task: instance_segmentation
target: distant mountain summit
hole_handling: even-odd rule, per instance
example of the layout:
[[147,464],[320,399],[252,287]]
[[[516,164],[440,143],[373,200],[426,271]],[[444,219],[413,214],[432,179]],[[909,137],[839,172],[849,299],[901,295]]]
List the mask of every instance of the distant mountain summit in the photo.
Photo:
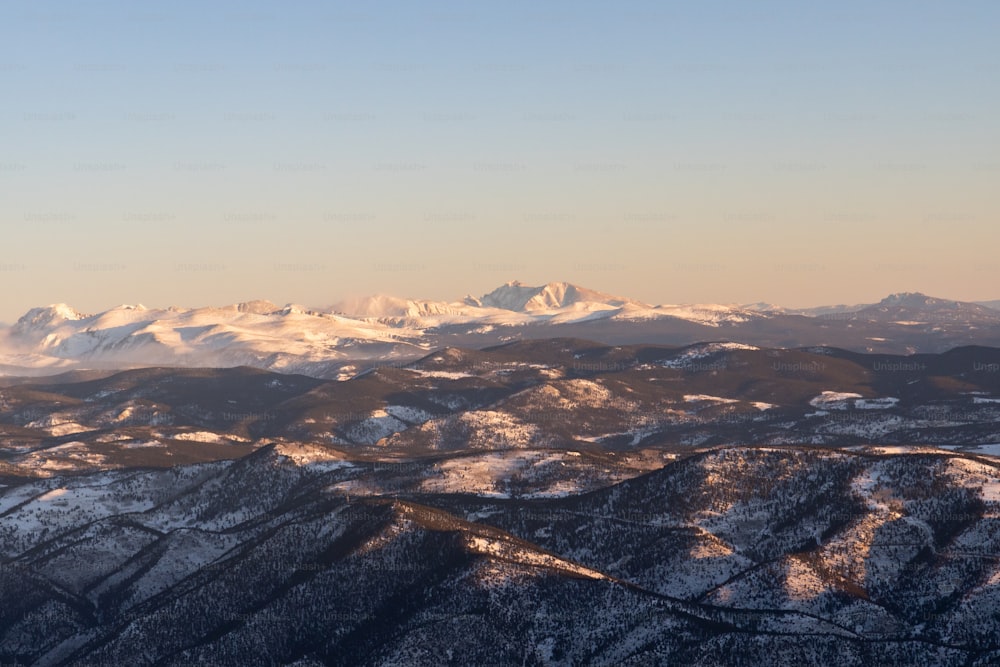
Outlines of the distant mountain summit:
[[[467,296],[460,302],[450,302],[410,299],[381,294],[339,302],[333,306],[333,311],[352,317],[367,319],[386,320],[404,319],[411,321],[421,318],[433,319],[435,323],[502,317],[501,311],[523,314],[536,314],[567,309],[585,309],[610,311],[629,305],[649,308],[645,304],[629,299],[615,296],[565,282],[552,282],[539,286],[529,286],[515,280],[506,283],[481,297]],[[511,323],[522,322],[516,318]]]
[[277,305],[267,300],[254,300],[252,301],[239,303],[232,306],[237,312],[264,315],[272,313],[280,309]]
[[974,302],[978,305],[981,305],[993,309],[1000,310],[1000,300],[991,300],[987,301],[980,301]]
[[828,305],[804,308],[787,308],[767,303],[746,304],[744,308],[753,311],[800,315],[823,319],[836,319],[893,323],[931,323],[941,321],[952,323],[995,323],[1000,322],[1000,301],[988,302],[966,302],[929,296],[919,292],[898,292],[887,296],[877,303]]
[[448,345],[481,348],[524,338],[570,337],[614,344],[651,343],[684,345],[709,341],[727,341],[774,347],[832,346],[860,351],[909,354],[927,351],[942,351],[964,345],[1000,346],[1000,311],[978,304],[937,298],[914,292],[891,294],[877,304],[792,309],[761,303],[745,306],[710,304],[650,304],[565,282],[550,282],[536,287],[512,280],[479,297],[448,302],[377,295],[346,301],[329,308],[315,309],[293,303],[280,307],[269,301],[250,301],[219,307],[159,309],[127,304],[88,315],[62,303],[29,310],[13,326],[0,330],[0,374],[28,375],[70,368],[125,368],[158,366],[250,366],[284,372],[345,379],[373,366],[418,358]]
[[911,323],[947,322],[986,323],[1000,323],[1000,311],[975,303],[936,298],[917,292],[901,292],[889,295],[876,304],[864,307],[854,312],[852,319],[858,319],[882,322]]
[[506,283],[480,298],[466,297],[465,304],[481,307],[490,307],[519,312],[529,312],[559,309],[585,303],[605,305],[611,308],[627,305],[644,305],[629,299],[618,297],[564,282],[551,282],[541,286],[527,286],[517,280]]
[[416,318],[456,315],[462,315],[466,309],[460,304],[450,304],[445,302],[424,300],[409,299],[380,294],[341,302],[332,307],[334,311],[352,317],[367,319]]
[[66,304],[60,303],[31,309],[16,322],[13,327],[13,332],[19,334],[42,329],[52,325],[67,321],[76,321],[85,319],[85,316]]

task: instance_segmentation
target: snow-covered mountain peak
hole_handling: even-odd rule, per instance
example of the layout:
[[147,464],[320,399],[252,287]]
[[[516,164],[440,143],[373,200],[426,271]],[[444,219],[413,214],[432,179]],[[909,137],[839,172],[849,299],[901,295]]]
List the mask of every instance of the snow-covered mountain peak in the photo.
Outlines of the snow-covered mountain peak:
[[793,310],[778,304],[767,302],[753,302],[755,303],[739,304],[734,306],[743,310],[761,313],[781,313],[794,312]]
[[277,311],[278,314],[283,315],[315,315],[317,313],[299,304],[289,303]]
[[408,299],[380,294],[371,296],[343,301],[334,306],[334,311],[356,318],[369,319],[418,318],[448,315],[464,315],[468,309],[463,306],[479,304],[452,304],[436,301]]
[[48,327],[66,321],[77,321],[86,317],[65,303],[60,303],[43,307],[33,308],[20,318],[14,326],[13,331],[17,333]]
[[563,282],[551,282],[541,286],[527,286],[517,280],[508,282],[476,300],[477,305],[519,312],[528,312],[566,308],[579,303],[589,303],[600,304],[610,307],[620,307],[634,301]]
[[[482,346],[507,342],[522,337],[567,336],[619,341],[692,342],[721,339],[781,345],[827,345],[911,351],[937,345],[943,329],[953,333],[946,344],[993,344],[1000,335],[1000,312],[983,306],[904,292],[890,295],[877,304],[855,307],[842,306],[792,310],[762,303],[747,306],[712,304],[647,304],[559,281],[533,286],[512,279],[483,296],[448,302],[378,295],[346,301],[332,308],[313,309],[293,302],[282,307],[263,299],[213,307],[149,309],[141,305],[124,305],[86,316],[63,303],[29,310],[12,327],[0,330],[0,373],[65,367],[67,361],[113,367],[156,364],[229,366],[252,365],[287,372],[307,372],[332,377],[357,374],[361,362],[415,359],[442,345]],[[723,333],[708,333],[707,327],[726,329]],[[821,321],[813,323],[800,315],[810,315]],[[3,357],[11,360],[4,370]]]
[[243,302],[233,305],[232,308],[238,312],[243,313],[264,315],[272,313],[280,309],[276,304],[267,300],[252,300],[254,301]]

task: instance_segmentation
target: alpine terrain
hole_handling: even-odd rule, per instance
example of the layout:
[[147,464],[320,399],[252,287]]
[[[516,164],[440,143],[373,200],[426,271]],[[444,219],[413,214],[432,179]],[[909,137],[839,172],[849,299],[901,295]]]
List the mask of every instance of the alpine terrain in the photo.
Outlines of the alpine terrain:
[[[131,664],[314,665],[658,665],[992,665],[1000,657],[1000,348],[976,346],[908,355],[862,352],[829,346],[765,347],[742,342],[612,345],[573,337],[512,341],[480,348],[440,346],[411,361],[384,361],[347,378],[281,373],[243,365],[227,368],[94,368],[38,377],[5,377],[0,386],[0,663],[22,665]],[[253,303],[214,312],[119,310],[88,318],[65,308],[38,311],[17,323],[13,336],[52,330],[54,351],[129,351],[129,343],[110,343],[101,318],[134,323],[118,340],[162,350],[232,336],[228,354],[269,332],[280,341],[282,322],[315,319],[389,352],[429,344],[414,323],[509,312],[508,318],[601,314],[608,297],[572,288],[534,290],[512,285],[473,304],[436,307],[382,299],[355,305],[381,313],[362,320]],[[377,338],[390,330],[418,332],[412,340]],[[723,317],[767,318],[733,309]],[[646,308],[623,300],[614,309]]]

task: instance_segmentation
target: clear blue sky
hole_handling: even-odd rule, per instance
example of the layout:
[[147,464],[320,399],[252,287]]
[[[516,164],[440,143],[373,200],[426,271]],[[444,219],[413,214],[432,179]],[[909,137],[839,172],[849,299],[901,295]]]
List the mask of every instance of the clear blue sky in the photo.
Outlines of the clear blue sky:
[[738,2],[294,2],[34,2],[0,4],[0,285],[0,321],[11,321],[32,306],[62,301],[91,312],[123,303],[206,305],[258,298],[322,306],[346,297],[378,292],[447,299],[482,293],[514,277],[530,284],[562,279],[652,302],[779,302],[791,306],[876,300],[890,291],[915,290],[961,299],[1000,298],[998,199],[1000,172],[1000,3],[899,1],[866,3]]

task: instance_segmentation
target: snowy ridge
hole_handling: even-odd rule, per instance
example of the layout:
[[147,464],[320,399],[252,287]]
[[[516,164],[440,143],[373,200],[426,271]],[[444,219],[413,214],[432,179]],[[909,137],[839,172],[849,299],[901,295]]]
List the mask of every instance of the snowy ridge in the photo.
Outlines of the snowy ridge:
[[510,541],[480,536],[471,536],[465,539],[469,549],[475,552],[527,566],[551,569],[568,574],[595,580],[610,579],[602,573],[570,562],[566,560],[535,550],[526,548]]
[[[714,342],[689,346],[672,358],[662,362],[663,366],[669,368],[690,368],[692,364],[703,363],[699,360],[703,360],[723,352],[743,350],[756,350],[760,349],[750,345],[730,342]],[[721,362],[717,362],[721,368],[725,365]]]
[[595,303],[615,307],[636,302],[563,282],[555,282],[540,286],[526,286],[518,281],[511,281],[478,299],[467,297],[466,302],[471,305],[491,307],[507,310],[526,312],[556,310],[583,303]]
[[[710,304],[649,304],[560,281],[532,286],[513,280],[479,297],[468,296],[459,301],[449,302],[380,295],[347,300],[323,310],[290,303],[282,308],[268,301],[250,301],[219,307],[187,308],[148,308],[142,305],[124,305],[87,315],[63,303],[28,310],[14,325],[0,331],[0,374],[40,374],[63,368],[114,368],[157,365],[231,367],[240,365],[327,377],[352,377],[344,368],[366,361],[415,360],[455,335],[474,348],[504,342],[522,335],[518,328],[531,326],[530,336],[539,337],[538,327],[580,326],[571,333],[553,332],[553,336],[585,337],[590,326],[598,341],[614,326],[615,336],[627,338],[633,327],[645,338],[650,330],[681,342],[728,338],[774,346],[775,318],[789,318],[793,339],[808,345],[883,347],[910,353],[926,345],[924,336],[938,342],[941,332],[921,325],[950,326],[978,344],[1000,344],[1000,312],[982,306],[906,293],[891,296],[878,304],[849,311],[831,309],[791,310],[760,303],[749,306]],[[837,342],[853,333],[827,331],[827,323],[809,324],[833,316],[876,329],[865,329],[859,342]],[[722,335],[711,335],[703,326],[724,330]],[[779,345],[788,346],[785,333],[781,333]]]
[[353,299],[334,304],[332,311],[352,318],[377,320],[391,318],[440,318],[444,320],[452,319],[452,316],[462,317],[469,315],[471,309],[460,303],[451,304],[442,302],[405,299],[387,295],[376,295],[368,297]]
[[757,312],[740,307],[715,304],[691,304],[689,305],[662,305],[651,307],[626,306],[620,312],[615,315],[615,319],[624,320],[646,320],[670,317],[715,327],[725,324],[743,323],[758,319],[769,317],[769,313]]
[[417,357],[426,349],[422,330],[397,327],[320,312],[293,305],[278,309],[266,302],[250,302],[226,307],[149,309],[139,306],[121,306],[87,317],[64,305],[32,310],[21,318],[0,342],[0,361],[32,368],[65,367],[65,360],[112,365],[251,366],[293,371],[305,364],[320,364],[341,359]]
[[714,326],[724,323],[740,323],[767,316],[741,307],[710,304],[652,306],[635,300],[608,294],[564,282],[554,282],[539,286],[529,286],[517,281],[511,281],[481,297],[466,296],[463,301],[451,303],[405,299],[380,295],[340,303],[334,307],[334,311],[353,317],[389,322],[405,322],[418,326],[440,326],[446,324],[480,323],[490,325],[513,326],[537,322],[555,324],[581,322],[606,318],[618,320],[633,321],[673,318]]
[[441,326],[467,326],[471,334],[488,335],[497,329],[537,324],[556,325],[604,320],[633,321],[674,318],[712,326],[747,321],[757,315],[740,308],[711,305],[683,306],[653,306],[562,282],[530,287],[513,280],[480,298],[467,297],[461,302],[448,303],[380,295],[342,302],[327,310],[316,310],[292,303],[281,308],[268,301],[251,301],[220,307],[151,309],[141,305],[123,305],[92,315],[83,314],[64,303],[30,310],[0,336],[0,365],[37,370],[65,367],[73,362],[115,366],[143,365],[220,366],[250,365],[279,371],[336,374],[327,364],[368,359],[415,359],[432,347],[427,331]]

